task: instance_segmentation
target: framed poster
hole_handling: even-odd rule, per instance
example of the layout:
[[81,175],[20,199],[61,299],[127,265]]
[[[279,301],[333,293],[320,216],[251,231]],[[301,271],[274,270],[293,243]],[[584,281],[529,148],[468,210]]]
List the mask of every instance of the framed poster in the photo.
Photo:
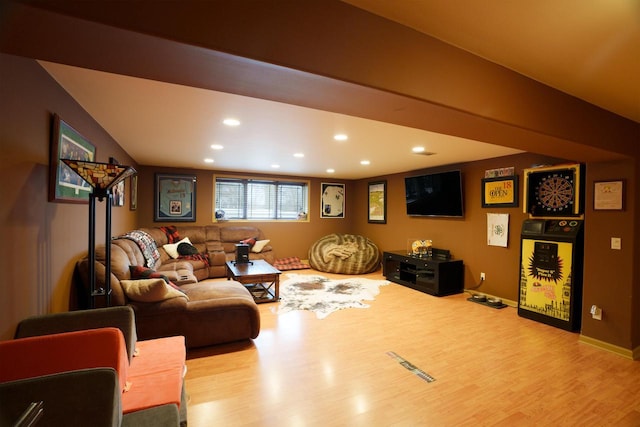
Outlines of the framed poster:
[[130,183],[130,207],[129,207],[131,211],[135,211],[137,208],[137,199],[138,179],[138,175],[133,175],[135,176],[131,176]]
[[345,185],[337,183],[321,183],[321,209],[320,218],[345,218]]
[[519,203],[518,198],[518,178],[517,174],[512,176],[490,178],[483,178],[481,181],[482,187],[481,191],[482,197],[482,208],[493,207],[517,207]]
[[112,206],[120,207],[124,206],[125,200],[125,180],[118,182],[112,189]]
[[154,221],[162,221],[173,222],[177,221],[192,222],[196,221],[196,175],[167,174],[155,173],[155,196]]
[[60,159],[68,159],[95,162],[97,148],[56,114],[53,118],[53,129],[50,148],[49,179],[49,202],[76,203],[88,203],[89,195],[92,191],[92,187],[64,163]]
[[374,223],[385,224],[387,211],[386,210],[386,180],[382,181],[370,182],[368,184],[368,223]]
[[509,221],[509,214],[487,213],[487,245],[489,246],[508,247]]
[[624,180],[613,180],[611,181],[600,181],[594,182],[594,210],[623,210],[624,206]]

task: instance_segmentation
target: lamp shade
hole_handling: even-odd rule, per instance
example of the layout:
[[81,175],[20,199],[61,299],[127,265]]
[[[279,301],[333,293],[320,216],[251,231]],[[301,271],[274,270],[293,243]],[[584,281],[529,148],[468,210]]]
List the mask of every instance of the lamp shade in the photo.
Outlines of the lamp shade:
[[69,167],[94,189],[107,191],[126,178],[136,173],[135,169],[129,166],[125,166],[111,163],[105,163],[91,162],[68,159],[61,159]]

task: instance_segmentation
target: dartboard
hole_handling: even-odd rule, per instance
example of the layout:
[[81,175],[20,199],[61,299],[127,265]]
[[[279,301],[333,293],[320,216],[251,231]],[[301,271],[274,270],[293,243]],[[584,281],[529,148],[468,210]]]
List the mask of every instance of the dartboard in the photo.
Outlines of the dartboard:
[[535,216],[571,216],[576,214],[576,184],[579,177],[577,169],[571,168],[561,168],[563,169],[532,170],[528,176],[528,212]]
[[536,188],[536,198],[539,205],[549,211],[553,211],[562,210],[570,207],[573,202],[574,196],[574,189],[571,177],[557,174],[553,174],[542,179]]

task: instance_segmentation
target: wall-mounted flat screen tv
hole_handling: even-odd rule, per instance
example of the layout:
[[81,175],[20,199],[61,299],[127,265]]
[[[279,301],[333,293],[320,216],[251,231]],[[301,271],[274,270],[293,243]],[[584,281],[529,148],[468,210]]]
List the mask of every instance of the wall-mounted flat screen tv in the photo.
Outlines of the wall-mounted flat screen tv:
[[463,202],[462,175],[460,170],[453,171],[427,174],[416,176],[405,177],[406,207],[407,215],[412,216],[453,217],[464,217]]

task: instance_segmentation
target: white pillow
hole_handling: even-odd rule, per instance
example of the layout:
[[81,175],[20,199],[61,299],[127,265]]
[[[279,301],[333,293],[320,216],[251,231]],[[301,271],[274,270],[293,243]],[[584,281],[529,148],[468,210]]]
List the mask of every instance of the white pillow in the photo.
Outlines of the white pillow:
[[260,240],[256,241],[256,242],[251,249],[252,252],[256,253],[260,253],[265,246],[271,241],[267,239],[268,240]]
[[144,302],[156,302],[178,297],[184,297],[188,299],[186,295],[169,285],[161,278],[151,278],[153,279],[130,280],[121,280],[120,283],[126,296],[133,301]]
[[188,237],[184,238],[178,242],[173,244],[167,244],[163,245],[164,249],[171,258],[175,259],[179,257],[179,252],[178,254],[177,248],[180,243],[187,243],[191,245],[193,245],[192,244]]

